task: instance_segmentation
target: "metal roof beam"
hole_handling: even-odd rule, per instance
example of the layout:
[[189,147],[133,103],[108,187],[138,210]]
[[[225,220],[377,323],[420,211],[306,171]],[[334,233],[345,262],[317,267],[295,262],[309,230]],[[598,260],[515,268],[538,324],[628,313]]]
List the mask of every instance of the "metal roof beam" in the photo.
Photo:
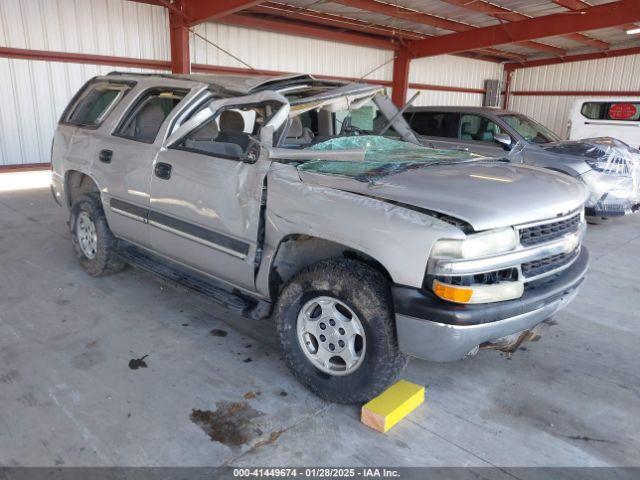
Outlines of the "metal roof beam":
[[504,44],[521,42],[551,36],[555,36],[603,28],[619,26],[629,22],[640,21],[640,2],[636,0],[621,0],[610,3],[586,8],[574,13],[559,13],[495,26],[480,28],[470,31],[440,36],[412,42],[410,48],[414,57],[423,57],[444,54],[449,54]]
[[332,41],[386,50],[394,50],[398,47],[392,40],[387,37],[378,36],[347,32],[342,32],[331,29],[297,21],[276,20],[260,17],[242,14],[232,14],[216,20],[220,23],[275,32],[280,33]]
[[253,13],[271,15],[280,18],[302,21],[330,27],[333,29],[342,29],[353,30],[371,34],[376,34],[399,39],[422,39],[428,36],[418,32],[376,24],[346,17],[333,13],[324,12],[268,1],[246,11],[246,13]]
[[391,17],[438,28],[457,32],[461,32],[475,29],[470,25],[429,14],[425,12],[421,12],[398,6],[380,2],[375,0],[330,0],[334,3],[342,4],[342,5],[384,15]]
[[[402,42],[408,40],[414,40],[428,38],[428,35],[418,32],[381,25],[341,16],[337,14],[324,12],[267,1],[246,11],[246,13],[254,13],[270,15],[276,19],[285,19],[298,20],[331,28],[333,32],[337,29],[350,30],[393,38],[397,38]],[[515,53],[494,49],[482,49],[477,51],[481,55],[481,59],[492,61],[502,61],[506,59],[521,61],[526,61],[526,57]]]
[[581,61],[594,60],[623,56],[640,54],[640,47],[634,47],[630,48],[611,50],[604,52],[598,52],[574,55],[567,56],[562,58],[554,58],[535,60],[530,60],[525,62],[511,63],[506,63],[504,68],[513,70],[517,69],[534,67],[551,65],[565,63]]
[[[469,0],[440,0],[444,2],[491,16],[498,19],[513,22],[530,19],[530,17],[521,13],[513,11],[503,7],[489,3],[483,0],[478,0],[474,2],[469,2]],[[570,33],[562,36],[570,40],[603,50],[609,49],[611,45],[600,40],[594,39],[579,33]]]
[[[465,32],[478,30],[478,27],[464,23],[413,10],[406,8],[385,3],[374,0],[330,0],[333,2],[371,12],[385,15],[391,17],[455,32]],[[535,50],[559,55],[563,55],[567,53],[561,48],[535,42],[524,41],[521,45]],[[469,0],[463,0],[464,2],[469,3]]]
[[[582,9],[591,7],[591,5],[581,0],[553,0],[556,4],[565,8],[569,10],[577,11]],[[630,29],[637,28],[637,24],[629,23],[622,26],[622,29],[626,30]]]
[[207,21],[213,21],[257,5],[264,2],[264,0],[183,0],[184,10],[185,17],[189,20],[189,24],[193,25]]

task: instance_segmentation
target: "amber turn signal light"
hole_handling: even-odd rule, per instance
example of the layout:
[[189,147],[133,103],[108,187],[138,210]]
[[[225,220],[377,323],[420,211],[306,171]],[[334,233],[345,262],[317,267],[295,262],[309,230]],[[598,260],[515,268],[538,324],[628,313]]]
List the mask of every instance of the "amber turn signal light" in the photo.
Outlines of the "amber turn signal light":
[[464,287],[455,286],[443,283],[437,280],[434,280],[433,285],[433,290],[436,295],[441,298],[452,302],[461,303],[469,303],[473,294],[473,289]]

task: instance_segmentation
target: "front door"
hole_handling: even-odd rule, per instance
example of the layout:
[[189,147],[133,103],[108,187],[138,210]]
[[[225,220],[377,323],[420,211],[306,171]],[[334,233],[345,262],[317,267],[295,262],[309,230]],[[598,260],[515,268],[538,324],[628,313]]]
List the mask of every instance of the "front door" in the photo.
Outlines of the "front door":
[[187,123],[167,141],[167,146],[157,155],[151,182],[151,203],[149,215],[150,234],[153,249],[163,255],[200,271],[249,290],[254,290],[259,231],[261,224],[261,207],[266,197],[264,181],[270,165],[267,152],[257,141],[260,128],[284,105],[264,100],[264,93],[257,102],[255,97],[244,97],[247,101],[240,103],[237,99],[217,100]]
[[494,139],[494,134],[499,133],[506,133],[495,122],[484,116],[475,114],[462,114],[460,121],[460,146],[469,151],[480,155],[494,157],[507,155],[507,151],[499,144]]

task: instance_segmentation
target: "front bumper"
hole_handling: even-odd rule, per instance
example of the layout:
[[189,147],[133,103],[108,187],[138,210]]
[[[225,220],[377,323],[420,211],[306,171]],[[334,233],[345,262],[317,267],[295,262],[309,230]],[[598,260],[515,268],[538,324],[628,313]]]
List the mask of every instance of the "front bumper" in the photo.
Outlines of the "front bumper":
[[599,200],[592,205],[587,204],[585,207],[585,215],[592,217],[603,217],[607,218],[625,216],[640,211],[640,200],[621,199],[609,194],[604,194]]
[[601,217],[617,217],[631,214],[637,211],[640,207],[640,201],[638,177],[640,171],[630,176],[619,176],[602,173],[592,170],[583,174],[579,177],[585,184],[589,190],[590,194],[589,198],[586,203],[585,212],[586,216]]
[[65,200],[64,186],[64,182],[62,178],[57,174],[53,172],[50,186],[52,195],[55,202],[60,206],[64,206]]
[[460,359],[480,344],[530,329],[547,319],[570,302],[577,294],[587,272],[589,261],[588,251],[583,246],[575,263],[551,280],[547,279],[536,286],[531,285],[520,299],[489,304],[461,305],[444,302],[431,293],[423,289],[397,286],[393,288],[393,292],[396,314],[396,325],[400,350],[406,354],[433,361],[451,361]]

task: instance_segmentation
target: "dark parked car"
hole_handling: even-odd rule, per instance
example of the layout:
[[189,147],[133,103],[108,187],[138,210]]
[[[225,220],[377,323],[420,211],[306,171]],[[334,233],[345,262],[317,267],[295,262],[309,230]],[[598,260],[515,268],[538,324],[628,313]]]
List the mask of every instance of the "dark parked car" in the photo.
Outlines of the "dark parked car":
[[412,107],[404,115],[425,146],[446,149],[461,150],[489,156],[505,156],[513,162],[533,165],[565,173],[583,182],[591,193],[586,205],[586,214],[593,217],[611,217],[629,214],[640,210],[640,152],[621,141],[611,138],[600,138],[575,141],[563,141],[552,131],[524,115],[511,111],[482,107]]

